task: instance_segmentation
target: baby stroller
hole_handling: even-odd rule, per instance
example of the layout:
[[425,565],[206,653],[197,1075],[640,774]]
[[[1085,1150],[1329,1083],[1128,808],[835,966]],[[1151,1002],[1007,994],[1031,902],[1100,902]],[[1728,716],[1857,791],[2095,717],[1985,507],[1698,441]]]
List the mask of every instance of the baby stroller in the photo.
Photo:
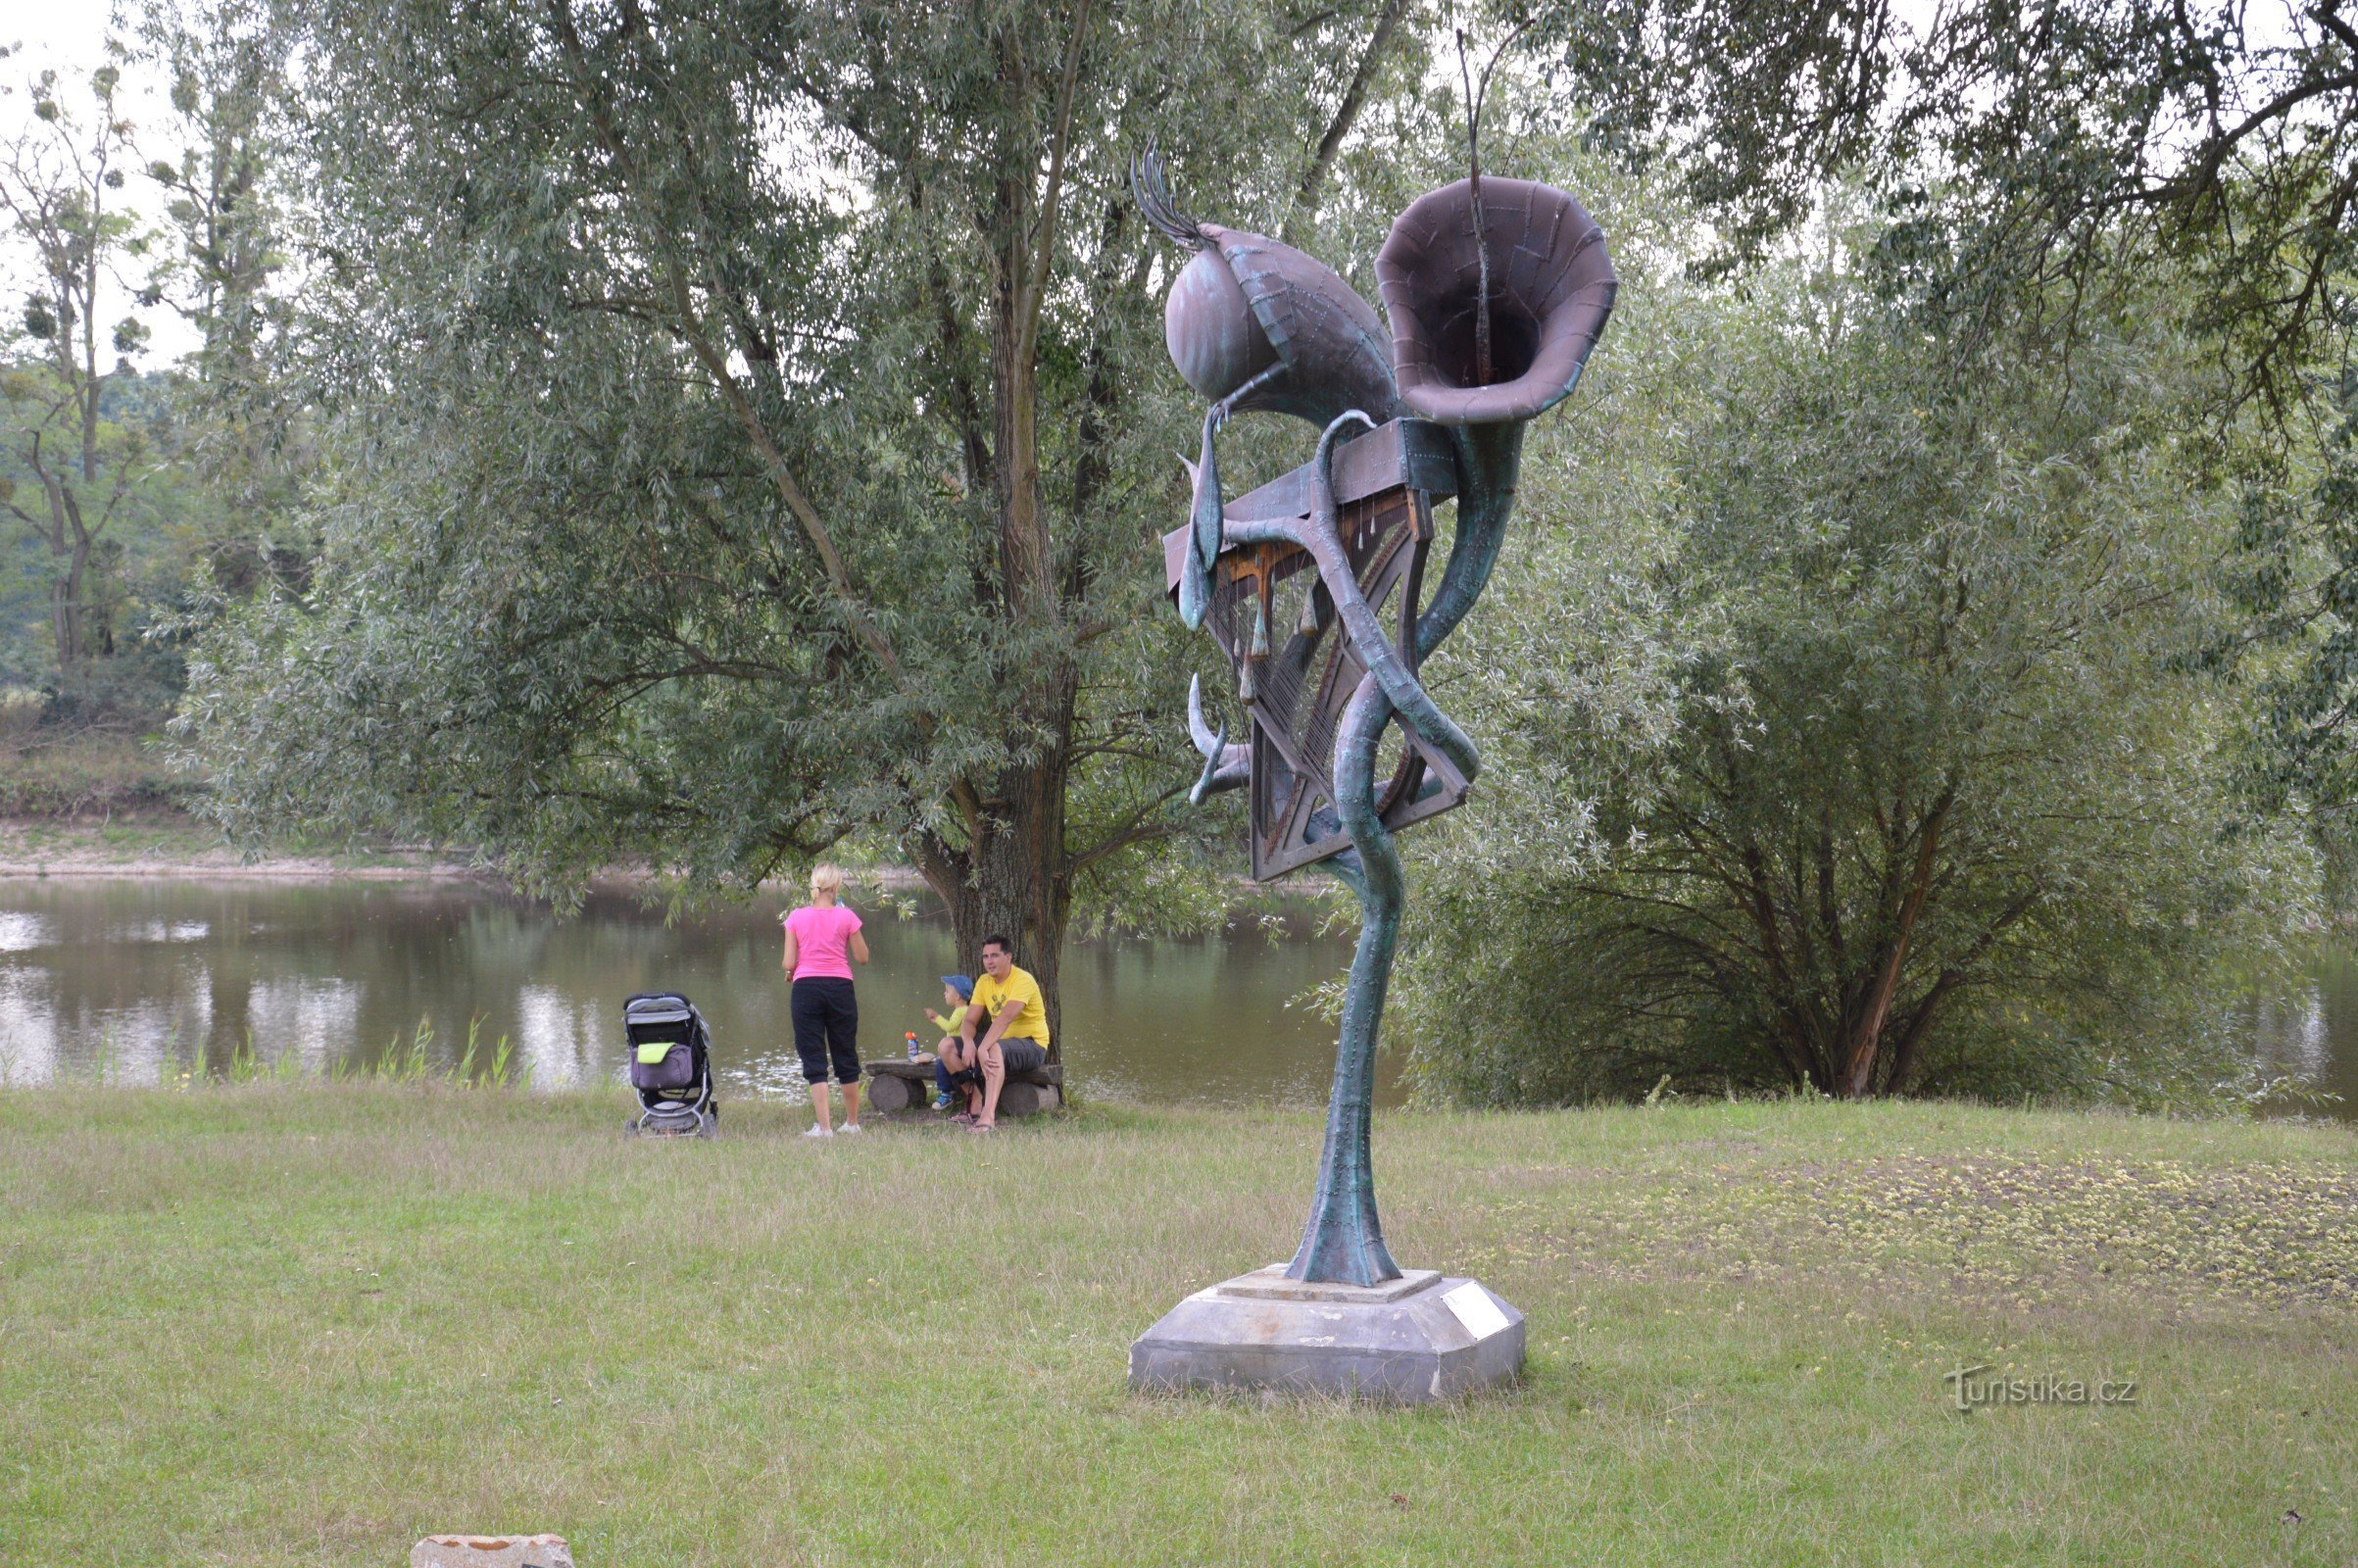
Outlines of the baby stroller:
[[674,993],[634,994],[625,1001],[624,1025],[630,1050],[629,1078],[643,1110],[625,1124],[628,1133],[712,1138],[716,1134],[717,1103],[713,1096],[710,1057],[711,1035],[705,1020],[687,997]]

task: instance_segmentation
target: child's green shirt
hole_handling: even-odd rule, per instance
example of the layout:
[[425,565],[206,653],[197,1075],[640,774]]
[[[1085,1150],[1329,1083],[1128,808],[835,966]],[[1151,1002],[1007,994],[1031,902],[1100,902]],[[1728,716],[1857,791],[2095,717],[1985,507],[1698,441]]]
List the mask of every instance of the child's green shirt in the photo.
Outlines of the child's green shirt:
[[957,1010],[944,1015],[949,1021],[950,1027],[946,1030],[934,1022],[930,1013],[924,1028],[919,1031],[921,1038],[929,1034],[938,1035],[942,1044],[960,1039],[958,1022],[971,1004]]

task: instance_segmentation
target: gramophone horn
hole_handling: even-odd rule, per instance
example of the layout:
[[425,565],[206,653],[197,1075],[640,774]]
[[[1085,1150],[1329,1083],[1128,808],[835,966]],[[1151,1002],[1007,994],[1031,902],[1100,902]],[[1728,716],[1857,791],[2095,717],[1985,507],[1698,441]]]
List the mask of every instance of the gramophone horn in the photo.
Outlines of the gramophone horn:
[[1393,329],[1395,368],[1401,400],[1415,415],[1449,425],[1529,420],[1569,394],[1611,311],[1617,286],[1600,230],[1579,203],[1562,191],[1529,181],[1486,176],[1482,182],[1492,330],[1492,372],[1486,383],[1476,375],[1476,324],[1482,255],[1473,232],[1471,183],[1461,180],[1418,198],[1397,220],[1377,260],[1377,278]]

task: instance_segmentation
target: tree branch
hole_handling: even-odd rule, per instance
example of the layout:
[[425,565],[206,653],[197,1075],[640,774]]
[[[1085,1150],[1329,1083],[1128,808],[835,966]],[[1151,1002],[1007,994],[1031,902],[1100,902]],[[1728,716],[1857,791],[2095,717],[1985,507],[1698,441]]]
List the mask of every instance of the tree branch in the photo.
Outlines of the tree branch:
[[1068,881],[1077,878],[1096,862],[1132,844],[1166,835],[1171,830],[1167,824],[1146,825],[1148,818],[1187,792],[1189,784],[1171,786],[1125,816],[1120,825],[1110,830],[1087,851],[1077,855],[1068,855],[1063,873]]
[[1041,207],[1036,257],[1022,286],[1018,346],[1025,360],[1035,351],[1038,320],[1042,310],[1053,266],[1056,235],[1077,80],[1090,14],[1091,0],[1078,0],[1065,53],[1056,103],[1056,126],[1052,144],[1049,173]]
[[1341,147],[1354,125],[1384,53],[1408,7],[1409,0],[1387,0],[1349,86],[1317,147],[1298,189],[1294,208],[1279,235],[1284,242],[1293,243],[1302,222],[1315,216],[1322,186],[1331,172]]

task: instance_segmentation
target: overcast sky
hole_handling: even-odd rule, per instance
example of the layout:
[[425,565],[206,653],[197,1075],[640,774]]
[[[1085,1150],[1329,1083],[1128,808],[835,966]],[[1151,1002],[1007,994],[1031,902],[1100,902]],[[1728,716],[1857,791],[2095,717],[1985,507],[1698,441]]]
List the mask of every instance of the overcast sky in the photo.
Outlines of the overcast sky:
[[52,52],[59,64],[95,60],[103,40],[108,13],[106,6],[62,4],[55,0],[0,0],[0,40]]

